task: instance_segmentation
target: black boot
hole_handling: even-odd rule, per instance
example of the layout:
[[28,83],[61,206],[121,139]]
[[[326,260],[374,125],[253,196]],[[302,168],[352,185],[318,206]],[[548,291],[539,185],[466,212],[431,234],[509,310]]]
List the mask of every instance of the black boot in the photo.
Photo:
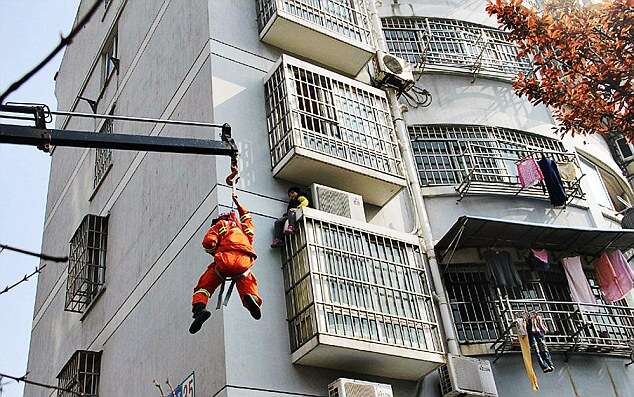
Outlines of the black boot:
[[252,295],[245,295],[244,300],[244,304],[254,319],[259,320],[261,317],[261,311],[260,307],[257,303],[257,299]]
[[194,319],[189,329],[189,333],[193,334],[197,333],[201,328],[203,323],[211,317],[211,313],[206,309],[206,305],[202,303],[197,303],[192,306],[193,317]]

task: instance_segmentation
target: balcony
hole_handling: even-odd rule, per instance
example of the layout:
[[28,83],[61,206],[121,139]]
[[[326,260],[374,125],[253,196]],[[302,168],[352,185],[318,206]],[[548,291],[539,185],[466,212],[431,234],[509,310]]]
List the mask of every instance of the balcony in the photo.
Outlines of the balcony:
[[559,163],[571,163],[578,174],[562,181],[569,200],[586,198],[580,187],[581,171],[575,154],[566,152],[562,143],[558,140],[522,131],[496,127],[473,125],[410,125],[410,137],[422,187],[454,186],[460,201],[469,195],[508,195],[544,199],[548,199],[548,192],[539,185],[526,188],[521,187],[517,172],[517,161],[531,156],[537,159],[543,155],[547,155]]
[[364,0],[256,0],[258,25],[262,41],[282,49],[307,58],[345,73],[354,76],[363,68],[375,52],[366,6]]
[[362,195],[365,202],[382,206],[406,185],[388,104],[384,92],[359,82],[293,58],[284,55],[266,79],[265,86],[266,112],[272,168],[275,177],[302,185],[307,185],[314,182]]
[[618,305],[581,304],[575,302],[502,299],[496,302],[504,329],[499,337],[492,346],[498,356],[507,351],[519,351],[519,343],[513,327],[514,319],[520,316],[523,312],[539,311],[549,329],[549,333],[545,335],[546,342],[550,351],[563,352],[567,354],[576,352],[605,354],[628,357],[632,353],[634,332],[634,308]]
[[391,53],[412,63],[417,71],[464,74],[479,76],[505,81],[512,81],[517,73],[531,71],[529,59],[518,58],[518,48],[508,39],[508,33],[499,30],[468,22],[450,19],[432,18],[413,18],[391,17],[382,19],[384,35]]
[[329,368],[400,379],[416,380],[439,366],[444,360],[434,308],[424,262],[416,237],[312,209],[306,207],[300,216],[296,232],[286,237],[282,255],[292,362],[296,364]]

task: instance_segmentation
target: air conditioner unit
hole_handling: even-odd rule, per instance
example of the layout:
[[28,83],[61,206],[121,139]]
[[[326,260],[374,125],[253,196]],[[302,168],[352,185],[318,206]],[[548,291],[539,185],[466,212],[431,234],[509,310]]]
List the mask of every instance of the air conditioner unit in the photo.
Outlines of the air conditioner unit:
[[414,76],[411,67],[408,62],[403,59],[382,51],[378,51],[376,55],[375,66],[375,74],[373,79],[382,86],[390,86],[396,88],[401,92],[407,91],[414,86]]
[[490,362],[486,360],[455,355],[448,355],[447,364],[441,367],[439,370],[441,390],[441,394],[445,397],[467,396],[474,397],[497,397],[498,395]]
[[329,397],[393,397],[391,385],[341,378],[328,385]]
[[311,187],[312,198],[315,208],[321,211],[330,213],[344,217],[365,222],[366,221],[362,196],[328,187],[323,185],[316,184],[312,184]]

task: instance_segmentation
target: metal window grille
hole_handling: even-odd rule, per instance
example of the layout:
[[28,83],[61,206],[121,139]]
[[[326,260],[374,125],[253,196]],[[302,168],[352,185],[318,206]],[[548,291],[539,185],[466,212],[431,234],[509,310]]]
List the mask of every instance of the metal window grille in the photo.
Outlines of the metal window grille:
[[[58,381],[58,387],[67,390],[71,390],[86,397],[98,397],[101,357],[101,352],[78,350],[73,354],[71,358],[65,365],[57,377]],[[77,395],[69,392],[58,390],[57,397],[74,397]]]
[[437,68],[483,74],[510,80],[519,72],[530,72],[530,65],[528,59],[518,57],[518,49],[509,39],[508,34],[502,31],[471,23],[457,20],[434,18],[414,18],[391,17],[382,19],[383,31],[390,52],[402,58],[415,65],[419,69]]
[[96,298],[104,286],[105,278],[108,218],[96,215],[86,215],[70,241],[70,246],[65,310],[83,313],[86,309]]
[[596,296],[598,305],[582,305],[572,302],[565,277],[560,270],[536,273],[525,269],[518,269],[524,285],[514,288],[496,288],[489,283],[483,266],[475,264],[461,267],[453,266],[445,275],[445,282],[459,342],[463,344],[493,342],[503,340],[503,334],[515,317],[525,311],[539,311],[549,329],[546,339],[552,351],[593,351],[607,353],[621,354],[626,351],[627,342],[634,336],[634,309],[627,306],[625,300],[608,305],[603,300],[593,274],[587,273],[588,280]]
[[263,30],[273,16],[279,11],[288,13],[305,21],[319,26],[327,30],[345,37],[351,40],[365,44],[372,44],[372,39],[366,6],[364,0],[256,0],[257,16],[259,31]]
[[[93,188],[97,188],[102,181],[108,171],[112,165],[112,149],[96,149],[95,156]],[[111,134],[113,131],[113,120],[105,120],[99,132],[103,134]]]
[[448,295],[459,342],[466,343],[489,341],[495,341],[498,336],[498,321],[495,314],[495,305],[492,291],[484,271],[452,271],[445,274],[446,290]]
[[419,247],[412,244],[349,226],[304,217],[298,223],[297,231],[286,238],[286,244],[282,254],[288,318],[292,351],[296,350],[318,333],[377,343],[400,346],[423,351],[442,352],[429,285]]
[[[559,162],[578,161],[570,154],[566,153],[564,146],[559,140],[517,130],[495,127],[472,125],[414,125],[409,127],[410,139],[422,186],[457,185],[461,188],[466,184],[478,193],[507,193],[518,194],[520,185],[517,173],[516,161],[522,158],[543,151]],[[583,193],[573,181],[563,181],[567,191],[575,197],[582,197]],[[522,196],[544,196],[543,190],[536,186],[521,192]]]
[[387,100],[383,94],[369,89],[365,90],[358,84],[349,83],[343,76],[338,80],[334,74],[319,73],[319,69],[310,70],[289,61],[282,63],[265,84],[266,110],[272,166],[276,166],[293,147],[300,147],[385,173],[397,176],[403,176],[400,157],[395,139]]

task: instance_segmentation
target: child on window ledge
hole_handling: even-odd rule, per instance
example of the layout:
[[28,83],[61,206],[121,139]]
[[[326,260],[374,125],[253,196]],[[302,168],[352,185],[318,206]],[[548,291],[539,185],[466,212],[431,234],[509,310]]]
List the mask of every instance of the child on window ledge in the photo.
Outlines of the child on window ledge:
[[[296,221],[296,209],[307,207],[309,203],[308,199],[302,194],[300,189],[294,186],[288,189],[288,194],[289,200],[286,213],[282,217],[275,221],[274,228],[274,235],[271,247],[275,248],[283,246],[283,234],[293,234]],[[284,227],[287,222],[288,226]]]

